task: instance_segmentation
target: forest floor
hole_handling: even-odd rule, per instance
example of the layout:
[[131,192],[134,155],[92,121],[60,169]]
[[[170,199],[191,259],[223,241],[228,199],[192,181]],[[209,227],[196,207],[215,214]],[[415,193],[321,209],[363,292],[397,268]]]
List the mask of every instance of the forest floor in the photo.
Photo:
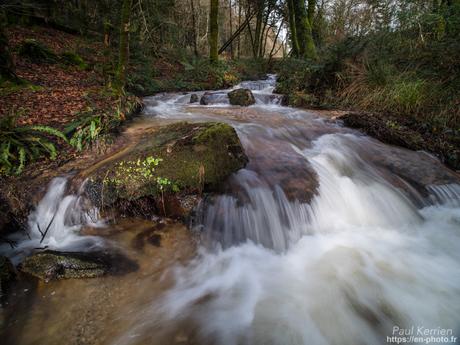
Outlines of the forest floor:
[[[3,84],[0,88],[0,113],[4,115],[14,113],[18,115],[18,124],[38,124],[54,126],[60,128],[77,118],[89,109],[95,113],[106,111],[113,111],[117,105],[116,97],[105,92],[103,74],[98,69],[104,62],[104,58],[101,54],[103,47],[102,43],[88,41],[78,36],[52,29],[40,27],[27,28],[15,27],[7,30],[10,47],[16,66],[16,74],[26,82],[22,85],[13,85]],[[82,57],[86,67],[61,63],[35,63],[17,53],[23,41],[33,39],[49,48],[57,55],[69,52],[76,54]]]

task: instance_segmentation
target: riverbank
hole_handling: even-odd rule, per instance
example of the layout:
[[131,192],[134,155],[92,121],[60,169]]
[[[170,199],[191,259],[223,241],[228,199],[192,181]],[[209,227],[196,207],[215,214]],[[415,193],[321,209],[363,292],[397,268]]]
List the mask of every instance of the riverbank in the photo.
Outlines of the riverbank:
[[[460,170],[460,117],[458,103],[458,89],[449,71],[441,70],[432,71],[436,82],[431,80],[433,89],[429,89],[430,82],[418,79],[417,73],[423,76],[423,72],[416,69],[399,74],[397,70],[402,66],[386,65],[384,71],[382,66],[373,67],[362,61],[362,50],[354,56],[342,55],[334,51],[322,61],[317,62],[293,60],[286,60],[275,66],[279,76],[276,92],[285,95],[284,104],[305,109],[338,110],[345,115],[340,117],[345,125],[357,129],[386,143],[397,145],[414,150],[424,150],[436,156],[451,169]],[[383,78],[379,84],[373,84],[372,80],[379,78]]]

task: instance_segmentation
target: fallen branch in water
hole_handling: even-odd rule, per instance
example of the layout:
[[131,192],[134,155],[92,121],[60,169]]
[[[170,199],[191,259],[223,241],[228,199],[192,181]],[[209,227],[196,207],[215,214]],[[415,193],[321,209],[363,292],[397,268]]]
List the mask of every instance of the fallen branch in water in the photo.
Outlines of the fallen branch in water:
[[41,241],[40,239],[40,244],[42,243],[46,236],[48,231],[50,228],[54,220],[57,213],[57,211],[56,211],[53,216],[47,227],[43,233],[38,222],[37,223],[37,227],[39,231],[42,236]]

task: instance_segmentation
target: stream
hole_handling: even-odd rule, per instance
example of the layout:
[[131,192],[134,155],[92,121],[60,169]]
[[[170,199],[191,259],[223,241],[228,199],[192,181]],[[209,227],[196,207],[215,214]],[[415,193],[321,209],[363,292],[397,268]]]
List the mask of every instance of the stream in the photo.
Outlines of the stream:
[[[248,165],[230,177],[222,194],[206,197],[198,206],[189,228],[175,222],[163,221],[161,247],[139,244],[140,235],[152,227],[149,221],[126,219],[116,224],[104,224],[97,211],[84,203],[78,195],[65,195],[66,178],[53,179],[46,194],[29,219],[33,238],[23,240],[15,251],[7,254],[15,260],[21,253],[37,246],[40,236],[35,224],[47,224],[58,209],[46,243],[51,248],[117,248],[137,262],[140,269],[127,275],[46,283],[22,283],[15,287],[11,303],[0,310],[3,326],[0,334],[7,344],[202,344],[231,345],[244,344],[323,345],[386,344],[396,329],[443,329],[451,331],[450,335],[460,337],[460,177],[429,154],[387,145],[344,126],[340,122],[319,113],[280,105],[282,96],[273,94],[276,78],[270,75],[267,80],[244,82],[237,86],[252,89],[257,103],[248,107],[228,105],[227,90],[212,92],[208,105],[189,104],[191,94],[171,93],[147,97],[145,111],[131,126],[138,128],[162,125],[178,121],[220,121],[229,123],[235,128],[249,158]],[[438,337],[430,344],[447,343]],[[425,338],[411,343],[425,343]]]

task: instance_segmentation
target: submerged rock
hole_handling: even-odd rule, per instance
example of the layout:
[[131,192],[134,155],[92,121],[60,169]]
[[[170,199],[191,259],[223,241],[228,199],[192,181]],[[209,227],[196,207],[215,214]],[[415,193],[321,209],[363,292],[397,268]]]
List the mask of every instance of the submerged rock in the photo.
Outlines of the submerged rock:
[[197,103],[199,100],[199,98],[197,94],[191,94],[190,99],[190,103]]
[[210,102],[210,98],[211,100],[212,94],[209,92],[205,92],[202,96],[200,100],[200,104],[203,105],[208,105]]
[[248,161],[236,132],[230,125],[216,122],[200,123],[181,122],[160,128],[155,134],[145,138],[134,148],[121,158],[102,167],[95,172],[87,186],[87,192],[94,204],[102,208],[111,206],[126,215],[131,215],[130,208],[135,212],[141,209],[139,216],[148,217],[154,213],[184,219],[196,203],[203,192],[211,192],[219,190],[228,176],[245,166]]
[[137,269],[137,264],[120,254],[116,253],[94,252],[62,252],[47,250],[28,257],[22,262],[19,268],[21,272],[29,274],[40,279],[48,281],[58,279],[83,278],[93,278],[108,274],[118,274],[133,271]]
[[230,104],[234,105],[247,106],[251,105],[255,103],[255,99],[250,89],[237,89],[228,93]]
[[16,275],[14,268],[14,267],[8,258],[4,257],[5,256],[0,256],[0,298],[1,300],[6,293],[10,283],[15,279]]

